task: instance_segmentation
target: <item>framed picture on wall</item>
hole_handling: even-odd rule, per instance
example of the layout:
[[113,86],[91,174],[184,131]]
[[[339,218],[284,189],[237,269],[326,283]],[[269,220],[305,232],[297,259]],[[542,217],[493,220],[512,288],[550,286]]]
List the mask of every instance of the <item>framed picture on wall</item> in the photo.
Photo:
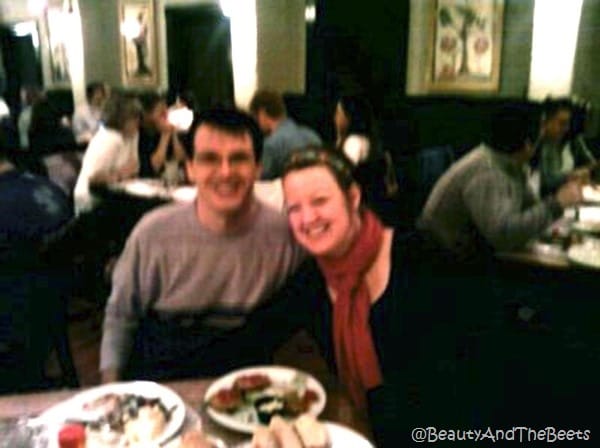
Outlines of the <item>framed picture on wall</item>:
[[492,92],[498,90],[500,71],[504,0],[433,0],[431,12],[432,29],[429,46],[428,57],[427,89],[432,92]]
[[126,86],[156,86],[158,82],[158,57],[155,20],[154,0],[119,0],[121,43],[121,66],[123,82]]
[[46,12],[46,26],[48,38],[49,50],[50,80],[52,85],[61,86],[69,86],[71,82],[67,43],[69,29],[67,20],[64,13],[61,8],[49,8]]

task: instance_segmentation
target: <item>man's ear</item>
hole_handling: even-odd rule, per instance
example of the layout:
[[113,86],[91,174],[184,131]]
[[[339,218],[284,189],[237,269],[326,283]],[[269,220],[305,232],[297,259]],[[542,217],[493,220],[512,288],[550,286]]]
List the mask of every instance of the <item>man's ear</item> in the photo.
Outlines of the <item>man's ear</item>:
[[263,168],[262,163],[258,162],[256,166],[256,180],[260,180],[261,178]]
[[185,163],[186,174],[189,181],[193,183],[195,182],[195,179],[193,167],[193,163],[194,163],[192,159],[187,159]]

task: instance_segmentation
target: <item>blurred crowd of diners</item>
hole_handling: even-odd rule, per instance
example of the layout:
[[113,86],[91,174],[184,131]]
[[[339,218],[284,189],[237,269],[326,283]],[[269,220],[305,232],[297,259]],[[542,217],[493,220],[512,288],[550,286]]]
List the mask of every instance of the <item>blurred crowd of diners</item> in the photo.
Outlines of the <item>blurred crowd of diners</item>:
[[[340,96],[329,118],[336,134],[328,146],[318,132],[290,116],[280,92],[256,91],[247,112],[225,108],[197,111],[190,96],[181,93],[171,102],[157,92],[127,92],[92,83],[88,89],[88,103],[65,118],[44,95],[32,95],[27,148],[0,141],[0,197],[20,198],[5,202],[0,244],[21,254],[32,248],[20,243],[42,243],[44,255],[54,262],[76,253],[85,255],[93,277],[102,276],[105,290],[92,280],[92,290],[102,307],[107,299],[100,367],[105,381],[123,380],[129,371],[155,379],[218,373],[263,359],[277,328],[286,334],[302,325],[312,327],[327,359],[360,407],[367,408],[377,437],[395,437],[399,415],[404,422],[403,431],[411,424],[508,422],[517,411],[564,419],[576,398],[573,375],[562,385],[562,369],[552,372],[552,385],[565,392],[545,414],[539,403],[521,399],[529,391],[518,382],[521,363],[534,358],[529,373],[541,370],[545,360],[528,349],[552,349],[557,360],[570,360],[591,373],[582,380],[587,388],[593,386],[588,377],[597,371],[598,359],[589,360],[562,343],[563,327],[552,338],[538,343],[539,327],[524,305],[517,303],[510,325],[495,321],[528,285],[506,282],[498,289],[488,264],[496,252],[520,249],[541,233],[569,207],[582,203],[582,185],[596,177],[596,154],[582,136],[587,104],[549,98],[538,117],[526,105],[500,107],[492,117],[489,138],[452,163],[442,163],[414,217],[392,214],[411,195],[388,147],[383,146],[371,106],[362,95]],[[169,205],[146,213],[157,204],[109,203],[93,187],[135,178],[171,176],[171,165],[183,182],[194,183],[199,198],[193,203]],[[83,160],[66,192],[42,177],[25,174],[9,159],[23,153],[46,157],[78,148]],[[254,181],[281,178],[286,201],[285,216],[258,203],[253,196]],[[3,259],[16,275],[1,278],[14,289],[24,286],[14,258]],[[548,284],[541,294],[565,297],[565,285]],[[525,339],[510,326],[518,320],[534,337]],[[546,390],[542,380],[532,392],[539,401]],[[247,326],[255,310],[264,321]],[[502,371],[509,363],[510,380],[502,377]],[[298,269],[300,259],[308,254],[307,264]],[[588,400],[598,395],[591,388]],[[59,240],[61,256],[54,251]],[[227,335],[237,336],[233,345]]]

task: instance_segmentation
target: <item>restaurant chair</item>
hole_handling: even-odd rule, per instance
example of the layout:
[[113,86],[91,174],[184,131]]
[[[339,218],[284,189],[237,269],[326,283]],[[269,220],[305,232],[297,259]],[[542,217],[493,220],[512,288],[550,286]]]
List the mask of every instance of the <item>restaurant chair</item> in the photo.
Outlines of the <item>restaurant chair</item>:
[[[40,256],[39,248],[29,244],[0,248],[0,392],[21,392],[52,387],[78,387],[79,383],[69,344],[67,324],[67,307],[72,289],[72,274],[65,266],[47,264]],[[45,367],[52,351],[56,352],[61,374],[57,384],[50,381],[46,376]]]
[[430,193],[438,179],[455,160],[454,150],[451,146],[447,145],[422,148],[409,158],[406,164],[407,197],[406,197],[408,212],[411,219],[415,219],[420,215],[421,211],[427,200]]

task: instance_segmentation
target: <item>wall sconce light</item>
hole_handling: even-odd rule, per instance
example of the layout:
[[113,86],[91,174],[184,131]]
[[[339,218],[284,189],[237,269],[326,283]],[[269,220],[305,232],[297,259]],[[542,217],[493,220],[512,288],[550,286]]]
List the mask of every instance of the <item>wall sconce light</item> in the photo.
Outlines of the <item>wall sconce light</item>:
[[307,4],[305,8],[305,21],[308,23],[314,23],[316,19],[316,5],[312,4]]
[[123,36],[128,40],[132,40],[140,36],[142,30],[142,26],[139,21],[130,19],[122,22],[120,26],[120,31]]

